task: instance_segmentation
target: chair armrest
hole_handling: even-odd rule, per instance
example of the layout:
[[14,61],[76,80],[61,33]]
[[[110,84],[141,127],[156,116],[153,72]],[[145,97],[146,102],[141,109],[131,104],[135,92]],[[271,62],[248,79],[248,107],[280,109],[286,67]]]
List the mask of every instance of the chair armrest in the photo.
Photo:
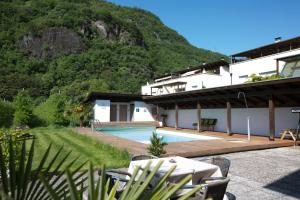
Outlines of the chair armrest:
[[207,181],[224,180],[227,178],[225,177],[205,177],[207,178],[202,178],[199,183],[205,183]]
[[192,189],[196,187],[198,185],[185,185],[180,188],[181,189]]
[[118,176],[115,176],[110,174],[108,175],[110,179],[119,181],[120,182],[125,182],[126,183],[130,181],[130,179],[123,178]]
[[133,175],[130,173],[122,170],[114,169],[109,169],[111,170],[106,170],[106,174],[107,173],[114,175],[112,174],[118,174],[125,175],[130,177]]
[[206,199],[206,196],[208,188],[207,184],[203,184],[201,185],[185,185],[181,187],[179,191],[182,190],[181,192],[175,194],[175,198],[173,199],[177,199],[181,197],[187,193],[188,191],[200,186],[201,186],[199,190],[195,192],[195,195],[194,193],[192,197],[191,195],[191,199],[203,200]]

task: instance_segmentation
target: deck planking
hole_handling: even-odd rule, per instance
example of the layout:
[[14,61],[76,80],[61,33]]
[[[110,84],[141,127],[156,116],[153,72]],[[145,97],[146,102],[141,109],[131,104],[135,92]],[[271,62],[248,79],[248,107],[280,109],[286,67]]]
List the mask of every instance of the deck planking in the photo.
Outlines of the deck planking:
[[[223,139],[213,140],[197,140],[186,142],[177,142],[169,143],[166,148],[167,152],[166,156],[173,156],[194,157],[214,155],[221,154],[238,152],[263,149],[283,147],[294,146],[294,142],[291,140],[280,140],[279,138],[275,138],[275,141],[270,141],[268,137],[260,136],[251,136],[251,140],[249,143],[247,140],[247,135],[241,134],[234,134],[228,137],[227,133],[210,131],[203,131],[199,133],[198,131],[189,129],[183,129],[177,130],[173,128],[168,127],[166,128],[161,128],[164,130],[176,131],[181,132],[186,132],[194,134],[219,137]],[[148,145],[143,143],[137,142],[114,136],[104,134],[98,131],[93,132],[88,128],[75,128],[75,132],[95,138],[103,142],[111,145],[118,148],[128,150],[131,154],[135,155],[142,154],[147,154],[147,149]],[[231,142],[233,141],[243,141],[241,142]]]

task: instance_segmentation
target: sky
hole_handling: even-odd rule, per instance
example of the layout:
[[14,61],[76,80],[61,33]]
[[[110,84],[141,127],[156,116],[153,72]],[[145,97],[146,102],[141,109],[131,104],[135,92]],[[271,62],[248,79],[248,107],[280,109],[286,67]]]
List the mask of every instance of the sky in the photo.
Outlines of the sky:
[[247,50],[268,44],[273,43],[275,37],[282,37],[283,40],[298,36],[300,35],[300,0],[107,0],[109,1],[124,6],[141,8],[150,11],[159,17],[165,25],[175,30],[189,41],[189,43],[197,47],[207,49],[229,55]]

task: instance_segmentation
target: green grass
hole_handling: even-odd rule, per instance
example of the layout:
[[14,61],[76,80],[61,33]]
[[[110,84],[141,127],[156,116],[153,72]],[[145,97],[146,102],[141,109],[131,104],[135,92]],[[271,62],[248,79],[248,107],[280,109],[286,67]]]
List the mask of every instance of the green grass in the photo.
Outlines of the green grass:
[[[125,167],[129,165],[130,159],[130,155],[127,151],[118,149],[108,144],[105,144],[100,141],[90,137],[78,134],[67,128],[60,128],[47,127],[43,128],[35,128],[30,130],[30,133],[36,136],[35,144],[34,167],[37,167],[38,163],[42,158],[46,150],[51,143],[52,147],[49,156],[48,161],[50,161],[60,147],[63,146],[61,158],[65,155],[71,150],[71,153],[64,167],[74,159],[79,156],[79,158],[76,162],[71,168],[71,170],[77,167],[87,160],[92,161],[96,168],[100,168],[103,163],[108,168],[114,168]],[[88,165],[84,165],[84,169],[88,169]]]

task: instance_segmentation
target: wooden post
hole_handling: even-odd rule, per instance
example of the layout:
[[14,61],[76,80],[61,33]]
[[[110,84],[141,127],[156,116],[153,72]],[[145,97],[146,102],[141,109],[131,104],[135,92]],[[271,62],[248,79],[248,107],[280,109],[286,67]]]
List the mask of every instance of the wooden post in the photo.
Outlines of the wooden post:
[[179,104],[175,103],[175,128],[178,129],[178,116],[179,118],[178,113],[178,105]]
[[275,135],[275,108],[273,98],[271,98],[273,97],[269,98],[269,140],[274,141]]
[[276,74],[279,75],[279,60],[276,60]]
[[232,131],[231,128],[231,104],[228,100],[227,103],[227,134],[229,135],[233,134],[230,132]]
[[156,120],[159,121],[160,119],[159,106],[157,103],[156,108],[156,116],[157,114]]
[[198,132],[200,132],[202,127],[201,126],[201,105],[199,101],[197,101],[197,115],[198,121],[197,128]]

